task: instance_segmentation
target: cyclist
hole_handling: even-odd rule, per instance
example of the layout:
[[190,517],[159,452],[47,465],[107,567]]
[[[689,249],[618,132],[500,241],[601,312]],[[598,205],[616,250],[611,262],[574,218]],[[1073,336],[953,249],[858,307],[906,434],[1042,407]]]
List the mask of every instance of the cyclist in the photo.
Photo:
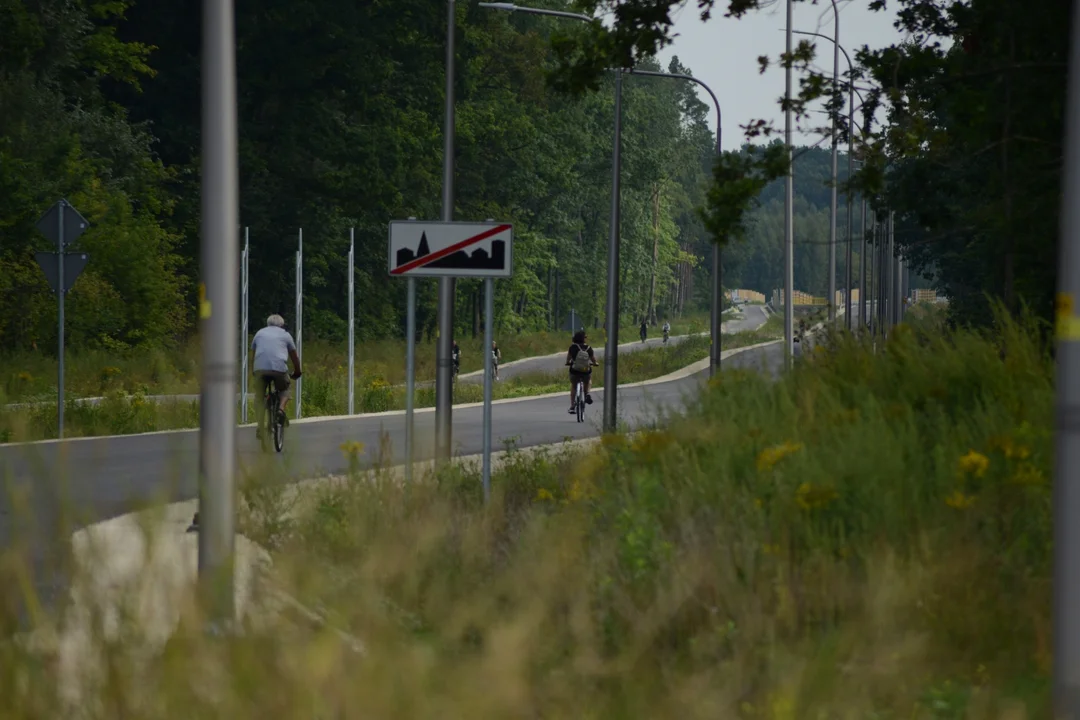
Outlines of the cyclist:
[[571,388],[571,403],[569,412],[573,415],[576,411],[575,404],[575,392],[578,383],[583,382],[585,386],[585,400],[586,404],[592,404],[591,392],[591,378],[592,368],[600,365],[596,362],[594,351],[587,343],[587,336],[583,329],[573,335],[573,343],[569,349],[565,364],[570,368],[569,373]]
[[499,379],[499,364],[501,360],[501,352],[498,347],[496,342],[492,341],[492,363],[495,381]]
[[647,336],[647,321],[643,319],[640,326],[640,334],[641,342],[645,343]]
[[670,330],[670,324],[666,320],[662,327],[663,335],[663,341],[665,344],[668,342]]
[[256,404],[256,435],[261,438],[265,405],[262,400],[270,382],[274,383],[280,399],[279,411],[282,422],[287,424],[286,407],[288,403],[290,386],[287,361],[291,360],[294,370],[291,376],[295,380],[302,376],[301,364],[293,337],[285,328],[284,318],[277,314],[271,314],[266,321],[267,325],[256,333],[251,343],[253,373],[258,379],[259,393]]
[[452,346],[453,375],[456,377],[459,373],[460,361],[460,349],[456,340],[454,340]]

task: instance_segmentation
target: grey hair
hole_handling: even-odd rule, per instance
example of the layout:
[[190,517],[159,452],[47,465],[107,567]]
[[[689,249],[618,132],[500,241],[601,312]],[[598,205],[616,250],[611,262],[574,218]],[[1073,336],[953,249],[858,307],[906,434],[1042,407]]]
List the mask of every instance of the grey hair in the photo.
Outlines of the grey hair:
[[285,326],[285,322],[283,318],[278,314],[272,314],[266,319],[267,326],[277,327],[282,328]]

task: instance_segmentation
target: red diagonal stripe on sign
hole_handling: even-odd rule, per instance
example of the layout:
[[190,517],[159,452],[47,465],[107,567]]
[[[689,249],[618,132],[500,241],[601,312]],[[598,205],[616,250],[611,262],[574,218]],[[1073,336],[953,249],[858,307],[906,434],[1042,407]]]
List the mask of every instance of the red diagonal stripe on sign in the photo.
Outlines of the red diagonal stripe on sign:
[[412,269],[423,266],[451,254],[468,246],[474,244],[511,228],[510,224],[503,224],[492,228],[479,234],[435,252],[413,260],[391,271],[391,274],[402,274]]

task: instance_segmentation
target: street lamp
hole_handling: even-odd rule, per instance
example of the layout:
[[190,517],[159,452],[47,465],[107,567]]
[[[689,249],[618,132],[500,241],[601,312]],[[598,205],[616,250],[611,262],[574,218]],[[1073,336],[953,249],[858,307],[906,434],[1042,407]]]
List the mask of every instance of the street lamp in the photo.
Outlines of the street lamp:
[[[721,248],[718,242],[714,248],[712,261],[713,281],[711,300],[710,328],[711,332],[710,377],[715,375],[720,368],[721,360],[721,354],[722,280]],[[717,116],[716,143],[716,154],[718,158],[722,151],[721,139],[722,121],[720,105],[715,94],[708,85],[699,79],[690,75],[630,69],[628,72],[633,75],[642,75],[686,80],[696,83],[705,89],[713,100]]]
[[[829,306],[830,320],[835,319],[836,239],[837,189],[837,122],[834,114],[832,125],[832,181],[831,204],[829,294]],[[845,324],[849,331],[851,327],[852,254],[853,238],[852,232],[853,218],[852,194],[849,186],[847,192],[848,232],[846,259]],[[834,85],[838,84],[838,62],[839,52],[843,53],[849,68],[849,74],[853,74],[854,69],[849,54],[838,42],[839,26],[839,17],[836,6],[833,0],[836,39],[816,32],[802,31],[792,31],[797,34],[821,38],[834,43]],[[854,76],[848,82],[849,96],[849,118],[848,181],[850,185],[853,169],[853,149]]]
[[[615,68],[613,173],[608,254],[608,267],[606,323],[607,336],[604,357],[605,378],[604,385],[603,428],[605,432],[615,431],[617,411],[617,375],[619,312],[619,262],[621,195],[621,140],[622,68]],[[590,23],[595,20],[587,15],[546,9],[519,6],[511,3],[498,3],[480,2],[478,6],[492,9],[574,19]]]

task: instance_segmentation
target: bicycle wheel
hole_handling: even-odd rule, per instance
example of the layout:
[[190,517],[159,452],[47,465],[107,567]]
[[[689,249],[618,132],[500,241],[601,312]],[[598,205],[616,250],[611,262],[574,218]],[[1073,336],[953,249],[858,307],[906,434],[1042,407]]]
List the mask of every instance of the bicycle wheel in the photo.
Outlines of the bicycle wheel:
[[276,393],[274,399],[274,405],[272,414],[273,420],[273,439],[276,452],[280,453],[283,447],[284,429],[284,424],[279,416],[280,409],[279,406],[280,404]]
[[273,431],[273,416],[271,408],[273,402],[271,394],[264,394],[264,410],[267,414],[264,422],[261,423],[258,428],[259,432],[259,440],[261,448],[264,452],[268,451],[270,439],[269,436]]
[[576,398],[576,408],[577,422],[581,423],[584,422],[585,405],[584,398],[583,383],[579,383]]

